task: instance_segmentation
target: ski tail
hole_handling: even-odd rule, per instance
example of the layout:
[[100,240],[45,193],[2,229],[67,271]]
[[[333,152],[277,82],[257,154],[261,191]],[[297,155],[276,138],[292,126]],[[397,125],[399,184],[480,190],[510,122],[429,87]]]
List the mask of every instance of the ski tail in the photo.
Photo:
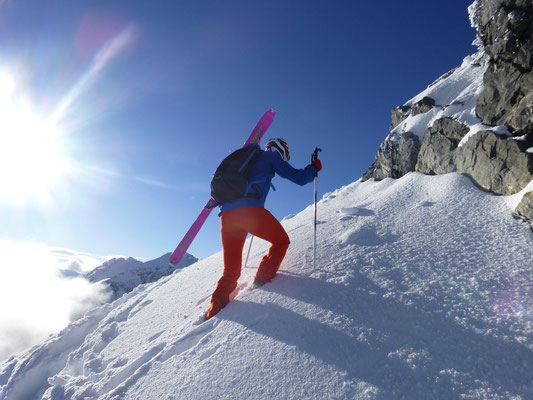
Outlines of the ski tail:
[[195,221],[191,226],[174,251],[170,257],[169,262],[172,266],[176,266],[181,260],[186,253],[190,245],[193,241],[211,212],[214,205],[214,200],[210,199],[206,205],[202,210],[199,215]]

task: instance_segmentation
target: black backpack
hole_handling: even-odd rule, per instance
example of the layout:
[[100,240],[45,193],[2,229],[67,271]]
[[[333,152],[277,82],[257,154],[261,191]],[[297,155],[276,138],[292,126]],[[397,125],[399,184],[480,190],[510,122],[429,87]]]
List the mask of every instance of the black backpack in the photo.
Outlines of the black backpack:
[[233,152],[222,161],[216,170],[211,181],[211,196],[215,201],[212,207],[218,206],[226,202],[232,201],[244,197],[248,197],[259,198],[260,196],[257,190],[249,183],[248,178],[249,172],[258,156],[263,152],[257,143],[237,150]]

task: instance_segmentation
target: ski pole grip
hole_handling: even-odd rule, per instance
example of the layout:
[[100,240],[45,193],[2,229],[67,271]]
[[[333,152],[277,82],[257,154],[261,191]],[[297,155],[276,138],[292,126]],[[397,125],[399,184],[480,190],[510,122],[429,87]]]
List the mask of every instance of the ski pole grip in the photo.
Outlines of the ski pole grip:
[[311,161],[312,161],[316,160],[318,157],[318,152],[320,152],[323,150],[321,149],[317,147],[316,147],[313,153],[312,152]]

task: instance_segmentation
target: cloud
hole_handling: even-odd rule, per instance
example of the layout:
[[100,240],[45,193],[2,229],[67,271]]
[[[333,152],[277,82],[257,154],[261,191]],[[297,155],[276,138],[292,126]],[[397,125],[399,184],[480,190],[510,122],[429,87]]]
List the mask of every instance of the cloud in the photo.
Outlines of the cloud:
[[108,296],[103,286],[92,284],[79,275],[84,272],[89,271],[103,262],[103,258],[80,252],[47,246],[37,242],[28,242],[22,243],[6,241],[0,241],[0,362],[12,355],[44,340],[51,334],[58,332],[72,321],[77,319],[90,309],[105,302]]

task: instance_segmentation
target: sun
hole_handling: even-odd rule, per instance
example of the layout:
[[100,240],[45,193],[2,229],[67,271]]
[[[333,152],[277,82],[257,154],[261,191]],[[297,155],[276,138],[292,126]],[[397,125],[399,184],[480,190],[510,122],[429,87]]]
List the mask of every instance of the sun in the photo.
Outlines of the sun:
[[13,200],[17,202],[26,202],[36,200],[43,200],[50,197],[55,185],[59,184],[68,172],[69,166],[60,141],[61,132],[53,123],[34,112],[28,99],[24,96],[12,75],[6,72],[0,72],[0,200]]

